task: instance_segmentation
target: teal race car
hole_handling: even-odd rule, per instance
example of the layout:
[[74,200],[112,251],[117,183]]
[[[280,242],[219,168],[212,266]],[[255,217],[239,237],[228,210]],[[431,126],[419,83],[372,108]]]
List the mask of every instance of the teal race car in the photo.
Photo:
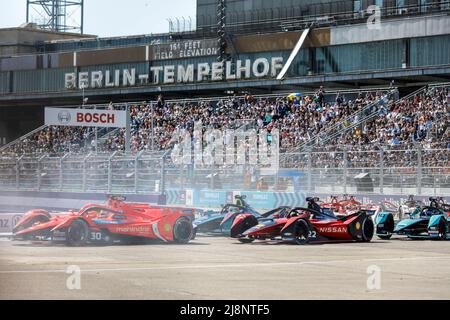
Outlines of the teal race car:
[[375,221],[376,227],[376,234],[380,239],[389,240],[394,234],[407,236],[408,238],[415,239],[432,239],[443,240],[450,239],[450,212],[445,209],[449,208],[445,205],[442,205],[440,199],[430,198],[430,205],[428,206],[417,207],[410,215],[409,219],[404,219],[395,224],[394,217],[392,213],[383,212],[378,214]]
[[197,218],[193,222],[194,232],[195,234],[200,233],[223,235],[228,236],[235,217],[240,214],[249,214],[253,215],[258,218],[261,214],[255,210],[245,201],[246,197],[245,196],[235,195],[236,204],[228,204],[224,205],[220,211],[209,211],[203,212],[202,216]]

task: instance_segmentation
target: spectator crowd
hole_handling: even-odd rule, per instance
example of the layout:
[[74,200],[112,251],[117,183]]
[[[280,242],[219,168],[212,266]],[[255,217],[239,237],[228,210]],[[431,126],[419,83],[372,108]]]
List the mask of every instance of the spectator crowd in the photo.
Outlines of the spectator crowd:
[[[448,103],[450,99],[448,88],[433,88],[403,99],[397,100],[386,96],[386,92],[327,93],[322,87],[315,94],[299,97],[274,97],[270,96],[254,97],[249,94],[243,97],[231,97],[214,101],[210,100],[166,102],[161,95],[156,103],[150,104],[145,103],[132,105],[130,109],[131,119],[131,148],[133,152],[144,150],[169,150],[178,142],[174,137],[184,129],[192,134],[196,122],[201,121],[203,129],[235,129],[245,126],[258,130],[265,129],[270,132],[275,128],[279,130],[281,151],[291,153],[300,151],[299,147],[321,136],[328,136],[330,128],[340,128],[338,134],[324,144],[316,143],[320,151],[324,151],[322,160],[318,155],[317,163],[339,164],[343,159],[329,157],[335,153],[343,150],[356,151],[379,150],[383,148],[387,150],[405,150],[415,148],[419,145],[426,149],[448,149],[450,145],[448,126],[449,122],[449,110]],[[18,154],[38,152],[58,153],[99,150],[104,151],[125,150],[125,130],[121,129],[97,132],[99,144],[95,145],[95,128],[48,127],[30,135],[23,140],[9,147],[5,152]],[[349,161],[370,161],[371,157],[379,160],[378,152],[349,152]],[[404,152],[392,152],[388,161],[413,165],[412,156]],[[362,122],[367,108],[372,116]],[[436,163],[442,160],[436,159]]]

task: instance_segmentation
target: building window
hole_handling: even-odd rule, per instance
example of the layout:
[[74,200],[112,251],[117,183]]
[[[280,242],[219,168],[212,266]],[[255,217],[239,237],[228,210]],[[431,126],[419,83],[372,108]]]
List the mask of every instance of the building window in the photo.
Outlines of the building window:
[[354,3],[354,13],[359,13],[361,10],[361,1],[359,0],[355,0]]
[[396,0],[396,7],[399,8],[403,8],[405,5],[405,0]]
[[420,0],[420,12],[426,12],[427,10],[427,8],[428,0]]
[[375,0],[375,5],[380,8],[383,6],[383,0]]

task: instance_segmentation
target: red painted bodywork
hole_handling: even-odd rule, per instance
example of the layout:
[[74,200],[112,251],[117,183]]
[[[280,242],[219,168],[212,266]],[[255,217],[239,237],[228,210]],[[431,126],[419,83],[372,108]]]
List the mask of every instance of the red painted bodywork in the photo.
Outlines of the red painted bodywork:
[[[328,219],[330,220],[314,219],[310,213],[306,212],[302,214],[291,218],[283,218],[273,219],[273,224],[264,227],[262,223],[250,229],[243,233],[243,236],[257,238],[273,238],[278,236],[290,226],[300,219],[306,220],[312,225],[319,235],[329,239],[346,241],[349,240],[353,240],[353,237],[349,231],[349,225],[360,217],[358,213],[356,213],[348,216],[343,219],[338,220]],[[250,215],[243,214],[238,216],[237,216],[234,222],[233,227],[238,225],[244,219]]]
[[[173,226],[177,220],[184,217],[193,220],[195,211],[193,209],[160,207],[154,207],[148,204],[134,203],[127,203],[123,201],[115,200],[110,199],[106,205],[90,204],[84,206],[77,212],[71,212],[54,215],[50,215],[47,211],[38,209],[27,212],[16,225],[14,235],[21,236],[47,230],[54,231],[63,230],[69,226],[73,220],[80,219],[86,222],[91,232],[106,230],[112,234],[142,237],[152,239],[159,239],[165,241],[174,241]],[[21,226],[27,225],[31,220],[49,220],[47,221],[37,221],[30,226],[21,230]]]
[[349,216],[346,220],[339,220],[335,221],[310,219],[310,223],[314,226],[319,234],[323,236],[331,239],[342,240],[352,240],[353,238],[349,231],[349,226],[354,220],[358,218],[357,214]]
[[322,209],[323,208],[330,208],[332,211],[341,215],[350,214],[352,214],[359,211],[359,210],[363,209],[363,207],[362,203],[358,201],[353,197],[347,198],[349,197],[344,197],[344,199],[340,200],[336,197],[332,197],[332,198],[331,202],[321,204]]

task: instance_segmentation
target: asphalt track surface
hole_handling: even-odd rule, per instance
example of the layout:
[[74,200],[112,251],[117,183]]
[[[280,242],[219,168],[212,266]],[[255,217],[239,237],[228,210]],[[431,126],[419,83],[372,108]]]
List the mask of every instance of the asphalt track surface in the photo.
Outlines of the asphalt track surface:
[[[231,239],[200,236],[189,245],[156,244],[132,246],[88,247],[74,247],[57,246],[46,243],[0,241],[0,299],[238,299],[442,299],[450,299],[450,241],[376,240],[370,243],[343,243],[299,246],[272,242],[262,242],[251,244],[241,244]],[[68,279],[72,274],[67,274],[68,267],[74,265],[81,269],[80,288],[70,290],[67,286]]]

